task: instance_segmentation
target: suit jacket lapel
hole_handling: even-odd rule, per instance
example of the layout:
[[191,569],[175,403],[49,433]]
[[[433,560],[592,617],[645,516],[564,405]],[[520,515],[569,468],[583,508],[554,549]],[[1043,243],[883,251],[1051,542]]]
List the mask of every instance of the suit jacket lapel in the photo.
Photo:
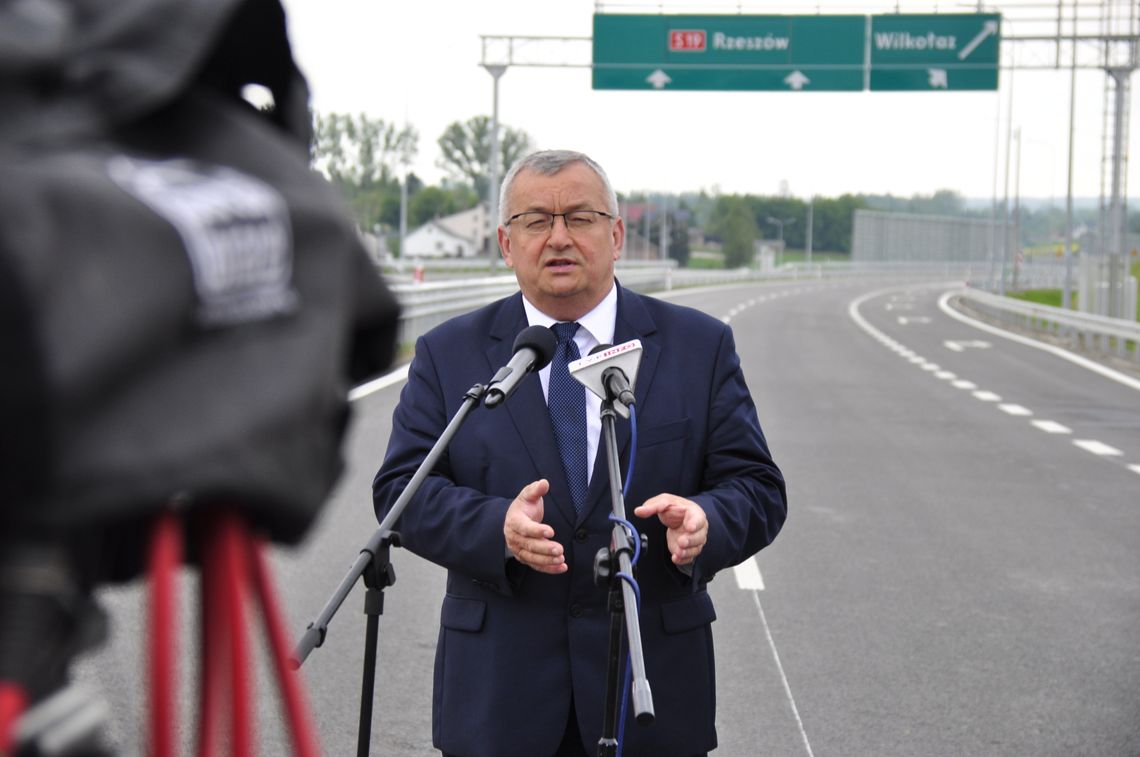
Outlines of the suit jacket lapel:
[[[549,418],[549,413],[537,374],[533,377],[521,382],[513,395],[503,406],[510,417],[529,455],[535,471],[535,478],[546,478],[550,483],[550,491],[547,500],[548,506],[551,499],[567,521],[573,523],[576,517],[567,481]],[[506,300],[491,326],[486,353],[494,371],[511,360],[515,336],[528,325],[520,293]],[[504,412],[501,408],[490,412]]]
[[[619,344],[636,339],[641,339],[642,351],[634,390],[637,411],[643,409],[653,381],[660,352],[660,345],[656,335],[656,325],[642,302],[641,297],[619,286],[617,314],[615,325],[614,344]],[[604,502],[608,509],[610,501],[608,464],[605,446],[605,433],[603,429],[587,496],[587,506],[582,509],[585,515]],[[627,460],[631,435],[629,422],[619,418],[615,426],[616,445],[621,459]],[[627,471],[621,467],[620,473],[624,480]],[[626,507],[628,511],[640,503],[632,503]]]

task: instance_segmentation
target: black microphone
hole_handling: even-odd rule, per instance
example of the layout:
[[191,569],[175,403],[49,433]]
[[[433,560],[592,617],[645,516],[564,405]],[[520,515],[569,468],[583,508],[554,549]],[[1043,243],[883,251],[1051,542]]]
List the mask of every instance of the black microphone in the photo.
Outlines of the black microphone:
[[551,362],[557,346],[557,339],[552,330],[546,327],[534,325],[525,329],[516,337],[513,347],[514,354],[510,361],[493,376],[488,386],[484,401],[486,407],[493,408],[504,402],[515,390],[527,373],[540,370]]
[[[628,406],[633,406],[636,400],[628,378],[620,365],[614,364],[604,369],[601,376],[602,384],[609,399],[620,402]],[[590,351],[591,355],[611,349],[614,345],[600,344]]]
[[639,339],[617,345],[601,344],[594,348],[587,357],[570,363],[568,367],[572,376],[602,399],[616,403],[615,408],[624,417],[629,417],[628,408],[636,404],[633,388],[638,370],[642,348]]

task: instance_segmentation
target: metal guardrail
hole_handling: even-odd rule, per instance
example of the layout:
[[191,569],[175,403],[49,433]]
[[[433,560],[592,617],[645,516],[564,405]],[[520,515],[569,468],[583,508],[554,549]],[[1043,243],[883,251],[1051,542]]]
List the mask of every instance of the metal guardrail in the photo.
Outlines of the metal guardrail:
[[[855,264],[830,262],[807,264],[792,264],[769,270],[743,268],[730,270],[714,269],[684,269],[671,265],[619,262],[616,273],[623,286],[639,292],[661,292],[683,287],[728,285],[759,281],[782,282],[844,278],[883,279],[917,275],[966,280],[976,271],[976,264],[929,264],[877,262]],[[392,276],[388,281],[402,307],[399,335],[400,345],[411,345],[422,334],[453,317],[473,310],[517,291],[518,287],[513,273],[505,268],[502,274],[474,276],[470,278],[451,278],[413,283]]]
[[[831,279],[886,279],[921,276],[967,281],[984,279],[988,264],[976,262],[905,263],[885,261],[869,261],[857,263],[831,262],[787,265],[771,270],[749,269],[681,269],[674,265],[618,264],[617,275],[623,286],[642,292],[668,291],[680,287],[728,285],[759,281],[780,282]],[[1140,323],[1027,302],[970,288],[959,295],[986,317],[1003,325],[1044,333],[1067,342],[1075,348],[1127,357],[1140,363]],[[473,310],[517,291],[518,287],[513,273],[505,269],[502,274],[414,283],[389,282],[403,309],[399,330],[400,345],[410,345],[422,334],[453,317]],[[1032,269],[1040,275],[1051,272],[1043,266]]]
[[1070,346],[1125,357],[1130,357],[1140,364],[1140,322],[1131,321],[1075,311],[1005,297],[974,289],[967,289],[957,296],[969,302],[969,307],[1002,324],[1037,332],[1044,332],[1068,342]]

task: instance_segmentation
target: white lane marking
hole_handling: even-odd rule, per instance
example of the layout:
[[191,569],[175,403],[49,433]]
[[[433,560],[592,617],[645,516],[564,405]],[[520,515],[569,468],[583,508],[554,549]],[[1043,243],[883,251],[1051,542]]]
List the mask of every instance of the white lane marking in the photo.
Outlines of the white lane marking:
[[1119,456],[1124,453],[1120,450],[1096,440],[1074,440],[1073,444],[1095,455],[1102,456]]
[[988,349],[992,344],[981,340],[945,340],[943,343],[946,348],[956,352],[963,352],[968,348]]
[[1140,391],[1140,380],[1131,377],[1059,347],[1013,333],[1006,332],[996,327],[973,319],[958,312],[949,306],[949,299],[957,293],[951,290],[943,294],[939,300],[939,308],[950,317],[979,329],[1028,346],[1046,351],[1112,380],[1134,389]]
[[1008,403],[999,405],[999,409],[1000,409],[1010,415],[1022,417],[1030,416],[1033,414],[1031,410],[1022,406],[1015,404]]
[[774,642],[760,599],[760,593],[753,590],[752,595],[760,616],[767,640],[777,668],[790,706],[808,757],[814,757],[814,755],[801,718],[784,669]]
[[933,363],[927,363],[921,366],[922,370],[932,372],[940,371],[941,367],[937,364]]
[[920,356],[916,355],[907,358],[911,363],[916,364],[924,363],[927,361]]
[[[945,292],[939,299],[939,307],[948,316],[974,327],[1022,344],[1046,351],[1131,388],[1140,389],[1140,382],[1125,375],[1062,349],[981,323],[959,313],[949,306],[949,298],[955,295],[956,291]],[[870,324],[859,312],[859,308],[864,302],[892,291],[891,287],[863,294],[848,304],[848,316],[861,328],[871,336],[881,341],[889,339],[886,334]],[[1116,456],[1123,455],[1122,451],[1096,440],[1073,440],[1074,445],[1096,455],[1105,456]],[[1067,434],[1072,433],[1068,427],[1051,420],[1031,420],[1032,425],[1049,434]],[[977,390],[975,382],[960,379],[952,381],[952,385],[962,390]],[[1030,410],[1014,405],[998,406],[1012,415],[1032,414]],[[913,352],[899,344],[898,353],[904,357],[916,356]],[[991,392],[975,392],[975,395],[992,396],[991,401],[1000,401],[1001,397]],[[935,374],[940,378],[950,379],[954,375],[948,371]],[[1130,470],[1140,474],[1140,464],[1128,465]],[[912,362],[926,362],[923,358]],[[1020,408],[1014,412],[1007,408]]]
[[750,557],[739,564],[733,567],[733,569],[738,587],[743,590],[750,590],[763,591],[765,587],[759,568],[754,558]]
[[951,380],[957,378],[956,374],[951,371],[944,370],[936,373],[935,376],[942,380]]
[[383,376],[355,387],[349,392],[348,397],[349,401],[355,401],[390,386],[400,382],[406,380],[410,364],[406,364]]
[[993,392],[985,390],[973,391],[973,396],[978,400],[986,402],[1000,402],[1001,398],[1000,396]]
[[1068,434],[1072,433],[1070,428],[1052,420],[1035,420],[1031,423],[1039,429],[1047,433],[1054,434]]

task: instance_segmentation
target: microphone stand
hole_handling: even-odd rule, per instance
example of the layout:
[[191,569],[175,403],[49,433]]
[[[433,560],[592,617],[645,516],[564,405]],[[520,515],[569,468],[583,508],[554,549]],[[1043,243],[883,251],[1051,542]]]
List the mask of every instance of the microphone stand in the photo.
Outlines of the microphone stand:
[[395,583],[395,573],[390,561],[390,547],[399,545],[399,534],[391,529],[434,466],[472,409],[478,406],[489,386],[477,383],[464,394],[464,402],[420,465],[406,487],[365,546],[343,580],[314,621],[310,623],[295,650],[291,661],[294,669],[299,669],[313,649],[323,644],[329,623],[358,578],[363,576],[366,588],[364,611],[367,617],[357,748],[357,757],[367,757],[370,749],[372,714],[378,643],[379,617],[383,612],[383,589]]
[[607,684],[602,734],[598,743],[598,757],[615,757],[617,753],[620,709],[619,705],[623,674],[622,655],[623,625],[629,645],[629,655],[632,672],[632,697],[636,721],[641,726],[651,725],[655,718],[650,686],[646,676],[641,641],[637,596],[633,587],[620,574],[632,576],[632,540],[624,525],[625,509],[615,429],[616,413],[612,399],[608,398],[602,402],[601,419],[607,458],[612,511],[616,521],[613,526],[610,547],[601,549],[595,557],[594,576],[598,586],[608,581],[610,622],[609,651],[607,666]]

